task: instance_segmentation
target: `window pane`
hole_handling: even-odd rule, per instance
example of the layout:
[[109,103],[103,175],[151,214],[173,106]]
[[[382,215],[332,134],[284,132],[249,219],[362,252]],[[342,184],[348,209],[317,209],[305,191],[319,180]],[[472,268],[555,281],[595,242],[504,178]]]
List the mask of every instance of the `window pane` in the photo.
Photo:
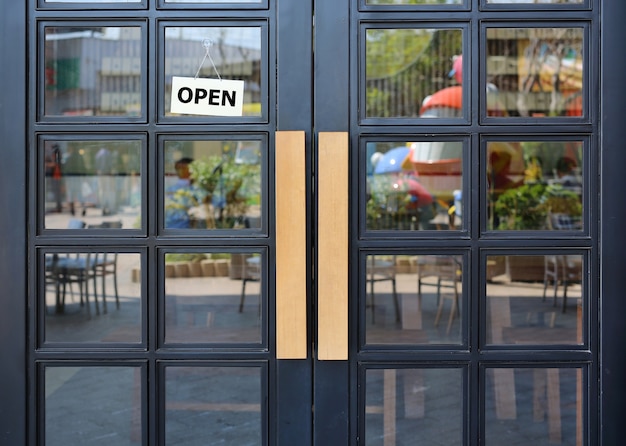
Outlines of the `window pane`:
[[365,61],[366,65],[366,117],[463,117],[461,80],[462,60],[454,57],[461,54],[463,32],[459,29],[366,29]]
[[45,27],[45,116],[119,116],[134,117],[143,115],[142,104],[142,43],[141,28],[137,27]]
[[366,4],[373,5],[393,4],[396,5],[431,5],[454,4],[462,4],[463,0],[366,0]]
[[164,142],[165,175],[164,182],[164,225],[166,229],[239,229],[260,228],[262,215],[261,202],[261,167],[265,157],[266,149],[260,140],[179,140]]
[[45,3],[138,3],[142,0],[45,0]]
[[261,340],[261,322],[263,313],[263,281],[264,273],[261,255],[257,253],[181,252],[165,253],[165,343],[259,344]]
[[167,366],[165,372],[165,445],[188,445],[220,444],[229,445],[263,445],[263,411],[265,398],[262,391],[262,371],[260,367],[189,367]]
[[366,297],[361,303],[367,344],[412,344],[416,345],[433,344],[459,344],[461,340],[461,313],[463,306],[462,267],[462,256],[440,255],[368,255],[366,262],[366,276],[364,286]]
[[165,0],[165,3],[200,3],[207,4],[228,3],[261,3],[263,0]]
[[370,369],[366,371],[365,444],[369,446],[400,445],[418,444],[415,439],[419,439],[419,444],[444,445],[450,446],[463,444],[463,377],[461,369],[416,369]]
[[486,370],[486,419],[485,423],[486,435],[485,444],[489,446],[530,444],[539,445],[557,444],[568,445],[579,445],[586,444],[583,438],[583,370],[579,368],[491,368]]
[[437,141],[429,138],[429,141],[368,143],[366,147],[367,196],[366,207],[366,230],[437,230],[460,229],[462,225],[461,199],[462,195],[462,171],[463,145],[462,141]]
[[55,252],[45,254],[45,300],[45,342],[83,343],[88,342],[121,342],[136,343],[141,341],[141,320],[142,308],[140,254],[108,252],[101,251],[86,253]]
[[141,164],[142,142],[135,140],[116,141],[110,140],[46,140],[43,144],[42,153],[40,157],[45,175],[44,188],[45,200],[44,225],[46,229],[80,229],[85,228],[140,229],[141,195]]
[[487,344],[532,345],[579,345],[583,343],[583,317],[582,313],[583,285],[583,255],[547,255],[526,255],[492,256],[487,257],[487,278],[491,281],[486,285],[487,309],[486,334]]
[[583,230],[582,210],[583,202],[583,141],[548,141],[494,142],[487,142],[487,163],[488,206],[489,212],[488,229],[503,230]]
[[487,3],[492,3],[497,4],[495,3],[506,4],[582,4],[585,0],[487,0]]
[[583,116],[583,103],[582,97],[583,86],[586,81],[583,77],[583,61],[587,55],[583,53],[584,33],[582,28],[487,28],[487,81],[493,93],[493,100],[498,102],[509,117],[536,117]]
[[261,27],[166,27],[165,32],[165,115],[174,116],[171,112],[172,76],[238,80],[245,81],[243,107],[243,116],[261,116],[262,108],[261,103],[263,83],[261,71]]
[[108,445],[133,446],[142,443],[140,368],[136,367],[66,367],[46,366],[45,371],[45,442],[46,446],[88,445]]

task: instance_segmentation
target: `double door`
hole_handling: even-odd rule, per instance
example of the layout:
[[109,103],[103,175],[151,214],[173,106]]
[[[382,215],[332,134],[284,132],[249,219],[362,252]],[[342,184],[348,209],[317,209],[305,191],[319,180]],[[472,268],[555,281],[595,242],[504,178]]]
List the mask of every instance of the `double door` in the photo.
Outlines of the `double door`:
[[[610,223],[622,218],[618,192],[622,187],[619,122],[613,117],[623,111],[619,79],[598,67],[625,65],[617,49],[619,7],[598,2],[422,1],[195,1],[88,2],[32,1],[30,5],[4,5],[1,55],[20,69],[0,71],[4,84],[13,86],[0,109],[9,171],[3,179],[2,201],[16,212],[4,215],[2,282],[9,284],[3,304],[2,344],[12,365],[1,372],[6,399],[4,439],[12,444],[224,444],[285,445],[522,444],[614,444],[624,399],[598,395],[624,395],[619,356],[623,335],[618,265],[624,236]],[[222,85],[239,80],[238,91]]]

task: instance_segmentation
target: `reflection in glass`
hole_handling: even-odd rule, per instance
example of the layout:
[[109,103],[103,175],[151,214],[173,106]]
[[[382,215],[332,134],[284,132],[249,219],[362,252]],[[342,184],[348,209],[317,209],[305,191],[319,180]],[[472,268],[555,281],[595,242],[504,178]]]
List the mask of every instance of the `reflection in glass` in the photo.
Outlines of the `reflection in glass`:
[[137,3],[141,2],[141,0],[45,0],[46,3]]
[[449,255],[377,255],[367,255],[366,266],[365,289],[366,297],[362,302],[364,318],[366,344],[457,344],[461,343],[462,275],[462,257]]
[[209,4],[230,3],[261,3],[263,0],[165,0],[165,3],[198,3]]
[[45,27],[45,116],[117,116],[134,117],[143,115],[142,105],[142,48],[141,29],[137,27]]
[[164,206],[165,228],[178,229],[232,229],[261,228],[261,165],[264,153],[261,141],[256,140],[188,140],[186,141],[166,141],[164,145],[165,171],[165,201]]
[[516,4],[582,4],[585,0],[487,0],[487,3]]
[[487,143],[487,174],[489,218],[488,229],[505,230],[582,230],[583,164],[583,143],[579,141],[548,141],[496,142],[492,141]]
[[259,253],[207,253],[190,252],[186,253],[165,253],[165,343],[228,343],[232,344],[253,343],[257,344],[261,342],[262,294],[262,259]]
[[530,444],[537,445],[549,445],[553,444],[572,445],[587,444],[583,440],[583,370],[579,368],[491,368],[486,370],[485,402],[486,406],[485,422],[486,436],[485,444],[489,446]]
[[461,369],[422,369],[368,369],[366,373],[365,396],[365,445],[372,446],[422,444],[451,446],[464,444],[463,439],[463,375]]
[[431,5],[454,4],[462,4],[463,0],[366,0],[366,4],[373,5],[384,5],[388,4],[399,5]]
[[141,339],[141,313],[142,299],[141,292],[140,255],[133,253],[99,252],[80,253],[56,252],[45,254],[45,301],[45,342],[127,342],[138,343]]
[[582,94],[584,82],[583,75],[584,48],[583,28],[488,28],[486,33],[487,39],[487,82],[495,88],[497,100],[509,117],[538,117],[583,116],[583,105]]
[[375,230],[425,230],[456,229],[462,227],[462,141],[430,141],[368,143],[366,147],[367,196],[366,209],[366,229]]
[[142,443],[140,368],[134,367],[66,367],[46,366],[45,371],[45,445],[50,446],[87,445],[106,445],[133,446]]
[[[165,95],[164,100],[166,116],[174,116],[170,111],[172,76],[240,80],[245,81],[243,106],[243,116],[261,116],[262,112],[261,102],[263,85],[261,74],[261,27],[167,27],[165,31]],[[205,44],[211,43],[208,53]]]
[[366,107],[366,117],[449,117],[462,116],[462,89],[460,85],[461,59],[454,58],[462,53],[462,31],[458,29],[404,29],[367,29],[366,34],[365,62],[366,66]]
[[84,228],[135,229],[140,228],[141,192],[141,142],[136,140],[115,141],[89,140],[68,141],[56,140],[46,140],[43,145],[43,153],[41,157],[45,172],[45,217],[44,224],[46,229],[80,229]]
[[488,256],[486,265],[488,281],[486,291],[487,305],[486,336],[488,344],[531,345],[582,344],[583,340],[582,328],[583,270],[583,255],[547,254],[536,255]]
[[262,370],[258,367],[189,367],[167,366],[165,372],[165,444],[188,445],[213,444],[236,445],[265,445],[262,426],[263,419]]

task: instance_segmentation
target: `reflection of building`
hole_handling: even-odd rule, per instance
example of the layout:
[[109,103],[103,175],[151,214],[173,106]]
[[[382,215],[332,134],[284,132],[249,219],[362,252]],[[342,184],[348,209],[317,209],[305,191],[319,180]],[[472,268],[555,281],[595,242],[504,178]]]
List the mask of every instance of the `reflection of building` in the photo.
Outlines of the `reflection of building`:
[[[140,27],[102,28],[46,28],[45,115],[139,115],[141,111],[142,93],[145,89],[142,85],[142,56],[141,31]],[[260,103],[260,50],[219,42],[211,49],[211,56],[221,77],[225,79],[238,79],[246,81],[244,104]],[[194,77],[205,53],[200,41],[184,39],[173,39],[168,36],[165,48],[165,79],[166,85],[165,101],[169,103],[169,86],[172,75]],[[213,67],[207,60],[198,74],[203,77],[216,77]]]
[[[486,29],[486,47],[487,116],[557,116],[561,115],[582,116],[582,75],[583,28],[493,28]],[[409,63],[398,68],[386,63],[384,59],[375,68],[376,76],[369,76],[366,82],[367,94],[367,117],[421,117],[420,107],[429,99],[448,88],[452,88],[460,82],[460,75],[456,80],[451,76],[454,58],[462,51],[459,30],[443,29],[432,33],[428,45]],[[378,53],[385,53],[396,44],[397,37],[390,30],[384,38],[374,42],[368,42],[368,63],[375,63]],[[407,49],[412,45],[417,48],[418,36],[413,36],[404,44]],[[455,106],[460,111],[461,101],[460,92]],[[461,115],[456,113],[444,117],[457,117]]]

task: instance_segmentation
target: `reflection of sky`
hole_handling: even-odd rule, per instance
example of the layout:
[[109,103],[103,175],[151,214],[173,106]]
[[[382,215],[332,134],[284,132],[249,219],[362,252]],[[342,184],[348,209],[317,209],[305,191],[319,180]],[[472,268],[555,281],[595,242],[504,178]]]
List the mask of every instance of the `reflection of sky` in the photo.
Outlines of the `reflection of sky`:
[[250,27],[167,27],[165,30],[165,36],[169,39],[176,39],[195,40],[202,44],[205,39],[209,39],[216,43],[220,40],[229,45],[255,49],[260,49],[261,45],[260,32],[260,28],[255,25]]

